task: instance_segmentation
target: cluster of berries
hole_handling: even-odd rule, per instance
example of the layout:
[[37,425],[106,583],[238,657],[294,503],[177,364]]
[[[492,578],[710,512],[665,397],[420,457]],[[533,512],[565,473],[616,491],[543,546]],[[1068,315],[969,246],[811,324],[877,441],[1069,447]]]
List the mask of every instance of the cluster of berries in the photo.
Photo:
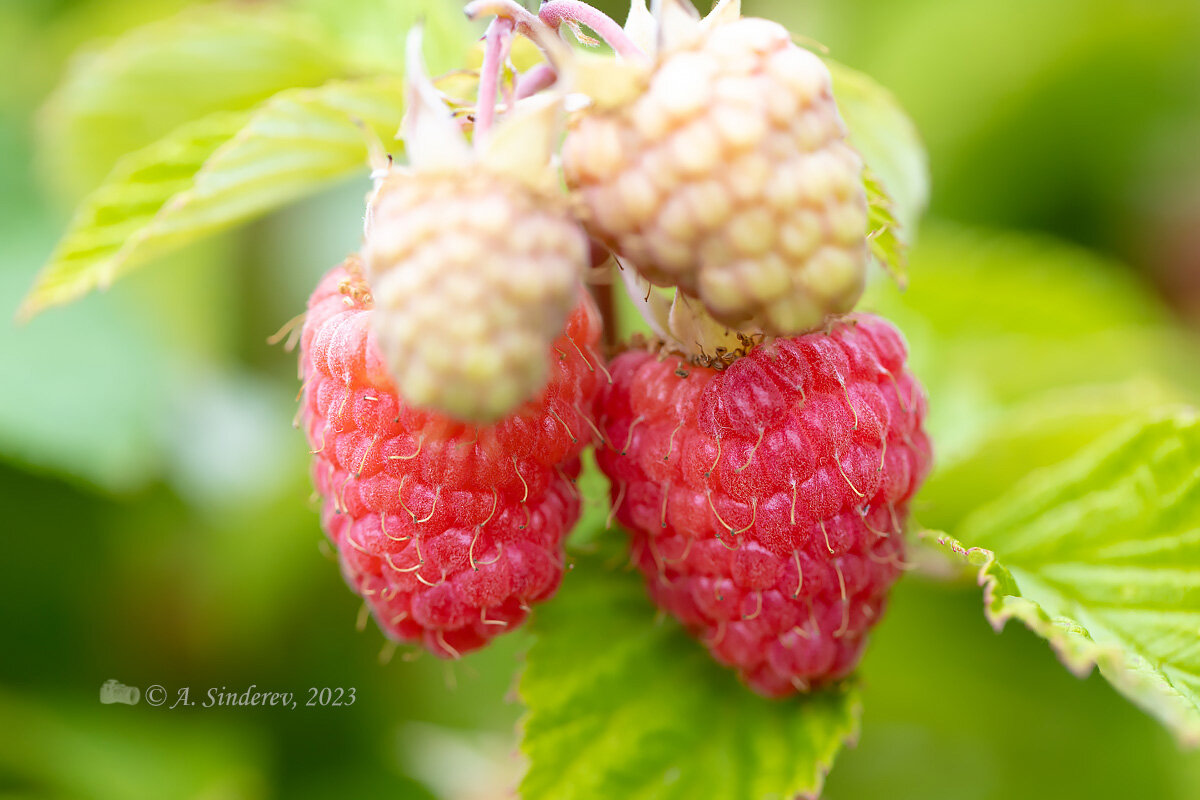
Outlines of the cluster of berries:
[[[624,28],[578,0],[550,0],[534,15],[510,0],[476,0],[467,14],[490,17],[474,109],[454,108],[423,71],[418,36],[409,38],[409,107],[403,131],[407,164],[379,164],[362,250],[329,273],[312,295],[301,338],[302,408],[325,530],[337,548],[343,573],[388,636],[454,658],[513,628],[557,589],[564,571],[564,539],[579,517],[579,456],[592,444],[651,596],[762,695],[781,696],[837,680],[852,671],[901,566],[907,506],[930,466],[923,391],[906,369],[904,342],[885,320],[850,312],[864,289],[868,214],[860,158],[847,142],[825,66],[773,22],[744,18],[731,0],[700,20],[682,0],[664,0],[653,15],[637,0]],[[630,343],[605,362],[601,317],[585,283],[618,268],[659,339]],[[566,46],[557,30],[583,24],[613,46],[612,60],[590,59]],[[546,61],[521,72],[507,62],[516,35],[534,40]],[[673,303],[651,284],[675,290]]]

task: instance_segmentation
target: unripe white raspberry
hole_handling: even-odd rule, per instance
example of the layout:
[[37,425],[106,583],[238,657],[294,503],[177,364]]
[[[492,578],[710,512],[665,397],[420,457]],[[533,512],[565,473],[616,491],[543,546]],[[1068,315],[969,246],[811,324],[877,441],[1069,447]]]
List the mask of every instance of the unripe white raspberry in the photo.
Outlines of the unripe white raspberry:
[[[579,298],[584,271],[589,267],[589,239],[571,212],[551,155],[562,130],[562,97],[552,94],[514,104],[494,126],[476,127],[473,143],[468,144],[458,121],[423,71],[419,27],[410,37],[408,51],[408,107],[402,131],[409,163],[405,166],[380,165],[367,213],[363,256],[374,305],[372,323],[380,350],[400,396],[411,406],[430,408],[466,422],[488,423],[500,419],[537,396],[547,383],[553,348]],[[494,98],[484,94],[478,114],[486,115]]]
[[867,201],[862,181],[862,160],[849,143],[832,94],[830,73],[818,57],[794,44],[786,28],[763,19],[737,18],[722,24],[698,27],[692,36],[675,36],[635,98],[614,107],[594,107],[576,119],[564,145],[563,162],[567,182],[583,203],[589,232],[629,260],[654,284],[677,287],[701,300],[715,318],[728,325],[757,327],[770,334],[793,335],[821,326],[829,315],[850,311],[863,292],[867,259]]
[[562,198],[546,195],[501,175],[478,169],[441,172],[392,171],[377,189],[363,252],[375,305],[373,324],[379,345],[402,396],[413,405],[437,409],[463,420],[486,422],[500,418],[539,391],[548,378],[549,343],[559,335],[578,298],[580,276],[588,265],[589,247],[585,233],[568,212]]

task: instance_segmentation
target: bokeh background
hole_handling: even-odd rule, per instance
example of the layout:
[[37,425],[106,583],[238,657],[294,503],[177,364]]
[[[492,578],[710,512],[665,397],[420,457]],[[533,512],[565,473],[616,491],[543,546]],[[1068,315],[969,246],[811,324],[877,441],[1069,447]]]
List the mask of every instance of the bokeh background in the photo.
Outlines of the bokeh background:
[[[374,625],[358,630],[360,603],[345,589],[319,529],[306,472],[306,446],[290,425],[297,387],[294,358],[266,338],[298,312],[317,277],[357,243],[365,177],[167,258],[101,294],[0,332],[0,796],[16,798],[503,798],[518,775],[512,676],[526,642],[519,633],[454,665],[390,655]],[[881,281],[869,302],[902,323],[932,397],[934,435],[948,471],[918,512],[931,527],[953,525],[955,485],[997,490],[1026,463],[1057,461],[1079,442],[1017,454],[1004,444],[1030,418],[1045,426],[1062,398],[1090,397],[1096,430],[1147,404],[1196,398],[1200,367],[1193,348],[1200,308],[1200,6],[1193,0],[1012,0],[1002,3],[967,0],[746,0],[748,12],[778,19],[889,86],[913,116],[929,151],[934,193],[904,294]],[[1200,795],[1200,761],[1096,676],[1079,681],[1062,669],[1045,644],[1016,625],[996,636],[982,616],[978,589],[968,580],[912,575],[904,581],[864,663],[866,716],[860,744],[840,757],[825,793],[828,798],[1194,798]],[[181,0],[4,0],[0,19],[0,313],[9,320],[80,196],[101,179],[108,164],[61,162],[39,110],[76,51],[180,10]],[[307,687],[356,687],[354,707],[292,710],[102,706],[97,692],[110,677],[134,686],[264,688],[306,693]],[[980,442],[995,442],[997,457],[956,458]]]

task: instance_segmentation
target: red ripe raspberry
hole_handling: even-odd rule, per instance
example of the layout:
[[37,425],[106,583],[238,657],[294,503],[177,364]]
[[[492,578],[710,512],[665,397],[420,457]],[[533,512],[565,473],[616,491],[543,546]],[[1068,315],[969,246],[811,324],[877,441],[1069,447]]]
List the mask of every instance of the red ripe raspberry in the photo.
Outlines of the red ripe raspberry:
[[704,642],[717,661],[734,668],[755,691],[778,697],[843,678],[857,666],[868,630],[879,618],[903,557],[902,531],[910,500],[931,466],[930,443],[922,427],[927,405],[921,388],[905,367],[906,348],[895,328],[879,318],[861,314],[836,323],[829,333],[815,333],[762,345],[720,371],[641,351],[624,352],[611,365],[614,383],[602,391],[599,414],[609,448],[598,453],[598,463],[611,480],[617,517],[631,534],[633,559],[646,576],[651,597]]
[[325,276],[311,297],[301,340],[301,366],[305,389],[301,415],[314,454],[313,479],[323,500],[322,524],[337,549],[345,580],[367,603],[384,633],[398,641],[420,643],[440,657],[455,657],[522,623],[532,604],[553,595],[563,574],[563,540],[579,516],[579,500],[571,481],[579,472],[578,454],[593,439],[590,411],[603,374],[595,351],[601,327],[595,306],[584,291],[548,357],[550,380],[540,394],[503,419],[486,427],[461,423],[436,412],[411,408],[399,400],[372,330],[373,304],[360,261],[354,256]]

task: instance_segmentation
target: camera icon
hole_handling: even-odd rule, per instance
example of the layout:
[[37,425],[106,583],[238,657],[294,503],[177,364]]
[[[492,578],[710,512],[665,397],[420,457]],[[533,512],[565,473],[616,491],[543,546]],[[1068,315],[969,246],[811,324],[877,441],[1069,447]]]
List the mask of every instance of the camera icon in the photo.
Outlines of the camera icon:
[[129,705],[136,705],[139,701],[141,694],[139,688],[125,685],[114,679],[109,679],[100,687],[100,700],[102,704],[122,703]]

